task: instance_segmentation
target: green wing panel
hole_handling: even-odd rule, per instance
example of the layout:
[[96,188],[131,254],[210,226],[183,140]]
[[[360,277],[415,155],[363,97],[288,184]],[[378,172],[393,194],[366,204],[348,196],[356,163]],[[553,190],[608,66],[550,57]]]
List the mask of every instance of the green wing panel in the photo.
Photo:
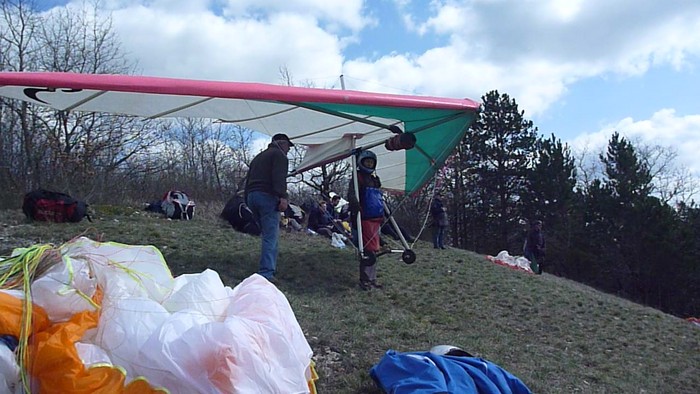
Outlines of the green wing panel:
[[329,112],[350,114],[356,116],[374,116],[389,119],[394,119],[402,121],[406,132],[414,133],[417,139],[416,148],[405,151],[405,164],[406,181],[405,192],[411,193],[419,189],[427,182],[431,180],[437,170],[443,165],[458,143],[463,138],[476,115],[476,111],[462,111],[426,108],[412,108],[369,106],[308,103],[309,106],[317,107]]

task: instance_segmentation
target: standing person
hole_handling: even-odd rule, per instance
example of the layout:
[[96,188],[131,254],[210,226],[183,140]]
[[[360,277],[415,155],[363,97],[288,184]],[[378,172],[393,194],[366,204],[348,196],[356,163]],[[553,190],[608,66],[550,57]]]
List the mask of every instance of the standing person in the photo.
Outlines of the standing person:
[[531,222],[529,231],[523,248],[524,255],[530,262],[531,269],[537,274],[541,274],[546,250],[544,236],[542,232],[542,222],[539,220],[535,220]]
[[[357,224],[353,225],[353,233],[356,238],[362,236],[364,251],[375,253],[380,250],[380,229],[384,216],[384,204],[381,189],[381,181],[375,172],[377,157],[372,151],[364,150],[359,154],[357,162],[358,167],[356,172],[359,195],[359,202],[356,196],[354,179],[351,179],[348,198],[350,204],[351,220],[356,222],[359,211],[362,230],[362,234],[357,234]],[[360,287],[364,290],[369,290],[373,288],[380,289],[384,287],[377,282],[376,263],[368,266],[361,260],[359,269],[360,273]]]
[[288,171],[288,161],[287,154],[294,145],[286,134],[275,134],[266,150],[257,155],[252,161],[249,169],[245,188],[247,205],[253,213],[261,228],[261,251],[258,273],[272,282],[276,282],[275,276],[276,270],[276,260],[278,253],[278,240],[280,224],[280,212],[284,212],[288,207],[288,199],[286,179]]
[[433,236],[433,240],[434,248],[447,249],[444,245],[444,235],[449,224],[447,213],[442,201],[442,193],[437,193],[433,199],[430,210],[432,215],[434,231]]

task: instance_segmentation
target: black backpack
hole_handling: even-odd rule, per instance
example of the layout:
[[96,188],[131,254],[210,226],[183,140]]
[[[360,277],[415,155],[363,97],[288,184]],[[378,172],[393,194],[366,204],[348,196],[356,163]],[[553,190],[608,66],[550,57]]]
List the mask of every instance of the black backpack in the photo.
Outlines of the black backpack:
[[67,222],[79,222],[85,217],[92,221],[88,213],[88,204],[84,201],[78,200],[73,198],[68,194],[42,189],[37,189],[24,195],[22,210],[28,219],[40,221],[49,221],[58,223]]
[[229,222],[230,225],[237,231],[254,235],[260,235],[261,231],[259,225],[255,220],[252,212],[245,202],[243,197],[237,195],[229,199],[220,215],[221,218]]

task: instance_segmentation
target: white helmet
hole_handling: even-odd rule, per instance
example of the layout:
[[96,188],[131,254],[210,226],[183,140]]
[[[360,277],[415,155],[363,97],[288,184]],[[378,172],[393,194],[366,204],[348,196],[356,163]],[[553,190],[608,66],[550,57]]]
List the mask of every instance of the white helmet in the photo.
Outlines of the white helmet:
[[363,150],[359,155],[357,163],[360,171],[365,173],[370,174],[375,171],[377,158],[375,153],[369,150]]
[[439,355],[456,356],[460,356],[473,357],[472,355],[458,347],[451,345],[437,345],[430,349],[431,353]]

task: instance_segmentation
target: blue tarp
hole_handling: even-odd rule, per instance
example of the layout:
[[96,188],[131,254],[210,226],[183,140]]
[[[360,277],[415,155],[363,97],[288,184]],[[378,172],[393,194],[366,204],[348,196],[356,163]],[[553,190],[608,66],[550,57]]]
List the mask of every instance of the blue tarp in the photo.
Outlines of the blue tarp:
[[412,393],[451,393],[468,394],[472,393],[487,394],[531,394],[530,389],[516,377],[494,363],[475,357],[464,357],[440,355],[429,352],[414,352],[400,353],[390,349],[376,366],[371,367],[370,374],[375,381],[385,392],[393,394]]

